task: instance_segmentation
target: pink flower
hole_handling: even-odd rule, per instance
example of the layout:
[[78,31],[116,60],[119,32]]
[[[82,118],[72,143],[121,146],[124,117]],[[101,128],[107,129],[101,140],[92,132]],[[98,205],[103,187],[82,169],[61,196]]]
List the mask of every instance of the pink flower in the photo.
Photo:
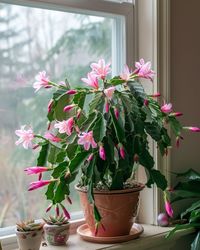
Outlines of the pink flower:
[[115,91],[115,87],[110,87],[106,89],[105,88],[104,93],[109,100],[111,100],[114,92]]
[[23,170],[28,174],[26,175],[39,174],[45,172],[50,170],[50,169],[46,167],[34,166],[35,167],[30,167]]
[[84,145],[84,149],[88,151],[91,145],[93,147],[91,148],[96,148],[97,146],[96,142],[94,140],[93,135],[93,131],[89,131],[91,132],[86,132],[88,133],[84,132],[79,135],[79,137],[78,144],[80,145]]
[[49,132],[46,132],[44,137],[48,140],[52,141],[53,142],[60,142],[61,140],[62,139],[58,137]]
[[170,217],[173,217],[173,210],[169,201],[167,200],[165,200],[165,209],[167,213]]
[[101,59],[97,62],[99,63],[92,63],[90,66],[95,75],[100,79],[104,80],[105,78],[111,71],[110,65],[112,64],[108,63],[110,64],[105,64],[105,60],[103,59]]
[[164,113],[168,113],[172,112],[172,104],[170,103],[166,104],[168,103],[164,104],[161,108],[161,111]]
[[74,121],[73,117],[71,118],[70,118],[66,121],[62,121],[55,124],[54,127],[59,129],[59,133],[66,133],[67,135],[71,135],[74,123]]
[[159,92],[151,95],[149,96],[151,97],[160,97],[161,95]]
[[66,94],[73,95],[77,93],[77,90],[71,89],[70,91],[69,89],[66,93]]
[[39,72],[39,74],[35,76],[36,81],[33,85],[33,88],[37,89],[34,91],[37,92],[40,88],[44,87],[45,88],[49,88],[53,87],[49,84],[49,78],[50,77],[46,76],[46,72],[45,71]]
[[99,88],[98,80],[96,75],[92,72],[88,73],[87,76],[89,78],[81,78],[82,81],[89,85],[89,86],[94,88],[97,89]]
[[134,74],[135,74],[139,75],[137,76],[140,77],[152,80],[153,76],[154,76],[155,72],[151,70],[151,62],[149,62],[145,63],[144,59],[140,59],[140,61],[135,63],[136,71],[135,69]]
[[108,113],[109,111],[110,104],[106,101],[105,108],[105,112]]
[[125,65],[124,70],[120,76],[121,79],[125,81],[131,80],[130,79],[130,78],[133,72],[132,73],[127,65]]
[[101,145],[100,144],[99,151],[99,155],[102,160],[106,160],[106,156],[104,147]]
[[70,104],[72,105],[68,105],[64,107],[63,111],[66,112],[70,111],[72,109],[77,105],[73,104]]
[[184,129],[187,129],[193,132],[200,132],[200,128],[196,127],[184,127]]
[[65,216],[66,217],[69,219],[70,219],[70,215],[66,208],[65,208],[63,204],[60,204],[60,206],[61,206]]
[[29,186],[28,191],[31,191],[47,185],[51,183],[52,182],[58,181],[54,179],[51,180],[41,180],[33,182],[31,182]]
[[119,111],[115,106],[114,111],[114,113],[117,120],[119,119]]
[[32,141],[34,138],[33,130],[30,128],[27,130],[25,130],[26,125],[23,126],[22,125],[20,130],[16,130],[15,133],[16,135],[20,137],[16,142],[15,144],[18,145],[22,143],[24,148],[27,149],[30,147],[31,149],[33,145],[32,142]]
[[50,113],[52,109],[53,103],[54,103],[53,99],[51,99],[48,104],[48,113]]
[[120,146],[120,155],[122,159],[125,159],[125,151],[123,145],[120,144],[119,148]]

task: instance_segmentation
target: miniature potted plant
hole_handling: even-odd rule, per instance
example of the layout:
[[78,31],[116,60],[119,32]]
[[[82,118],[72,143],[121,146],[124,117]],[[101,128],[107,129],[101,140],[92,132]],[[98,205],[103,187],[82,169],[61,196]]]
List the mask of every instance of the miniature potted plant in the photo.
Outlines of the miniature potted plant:
[[51,216],[42,219],[45,221],[44,230],[45,234],[45,238],[51,246],[52,245],[65,245],[69,237],[69,231],[70,225],[67,217],[65,217],[62,213],[61,215]]
[[[198,127],[183,127],[176,117],[183,115],[179,112],[174,112],[171,103],[164,103],[160,106],[156,99],[161,95],[157,93],[150,95],[146,94],[139,80],[143,78],[152,81],[154,74],[150,62],[145,63],[143,59],[135,64],[135,70],[131,71],[127,65],[121,75],[113,77],[109,77],[111,70],[110,64],[106,64],[102,58],[98,63],[91,63],[92,71],[87,74],[87,78],[82,78],[84,87],[73,89],[67,81],[61,84],[51,81],[44,71],[39,73],[33,86],[37,91],[43,88],[47,89],[52,87],[56,89],[48,106],[48,116],[49,124],[45,135],[39,135],[33,132],[32,128],[23,127],[15,133],[20,137],[16,144],[22,143],[25,148],[33,148],[40,147],[41,149],[36,166],[25,169],[28,174],[39,174],[39,180],[30,184],[29,190],[33,190],[43,186],[48,186],[46,194],[47,199],[52,201],[51,206],[60,206],[68,217],[69,215],[62,202],[67,198],[70,202],[70,185],[80,171],[81,177],[76,187],[80,194],[84,209],[87,222],[92,235],[109,237],[128,234],[134,222],[137,211],[139,196],[139,192],[145,187],[134,180],[135,172],[139,165],[146,169],[147,181],[146,186],[150,187],[155,183],[160,190],[165,190],[167,186],[167,181],[160,171],[154,168],[154,160],[150,153],[149,146],[149,136],[156,142],[162,155],[167,154],[168,149],[171,145],[171,139],[167,131],[170,126],[176,138],[177,147],[182,137],[182,130],[200,131]],[[46,171],[51,171],[51,179],[41,179],[41,174]]]
[[41,243],[43,235],[43,226],[44,224],[40,222],[36,222],[33,220],[27,220],[29,221],[25,221],[16,224],[16,231],[17,239],[19,247],[20,250],[29,250],[27,249],[34,250],[39,250]]

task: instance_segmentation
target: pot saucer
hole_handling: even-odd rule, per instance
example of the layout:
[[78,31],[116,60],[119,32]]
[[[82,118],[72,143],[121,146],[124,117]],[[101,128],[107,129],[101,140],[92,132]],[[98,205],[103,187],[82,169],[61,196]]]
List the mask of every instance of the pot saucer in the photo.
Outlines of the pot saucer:
[[129,234],[128,235],[111,237],[101,237],[93,236],[87,224],[84,224],[80,226],[77,228],[77,232],[81,237],[84,240],[95,243],[101,243],[106,244],[119,243],[132,240],[137,238],[142,234],[144,229],[143,228],[140,224],[134,223]]

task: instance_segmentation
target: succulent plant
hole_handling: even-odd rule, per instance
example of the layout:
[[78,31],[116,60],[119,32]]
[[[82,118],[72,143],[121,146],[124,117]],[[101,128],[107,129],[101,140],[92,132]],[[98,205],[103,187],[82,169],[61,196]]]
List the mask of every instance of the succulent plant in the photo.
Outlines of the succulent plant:
[[69,222],[67,217],[62,214],[60,215],[52,216],[46,217],[48,218],[43,218],[44,221],[49,225],[59,225],[68,224]]
[[39,230],[43,228],[44,223],[38,222],[33,221],[35,220],[26,220],[28,221],[23,221],[19,223],[16,223],[17,227],[17,231],[24,232],[35,231]]

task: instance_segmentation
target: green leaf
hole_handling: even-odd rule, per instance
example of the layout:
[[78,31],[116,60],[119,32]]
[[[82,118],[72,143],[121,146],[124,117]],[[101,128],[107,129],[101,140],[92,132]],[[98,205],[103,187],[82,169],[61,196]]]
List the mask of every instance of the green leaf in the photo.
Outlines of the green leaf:
[[161,139],[161,129],[155,121],[151,123],[145,123],[145,129],[148,134],[156,141],[162,140]]
[[51,145],[50,148],[48,158],[48,162],[53,163],[51,164],[55,164],[56,163],[57,155],[60,151],[59,149]]
[[97,110],[101,110],[102,112],[103,108],[104,105],[103,105],[105,101],[105,97],[104,99],[103,94],[102,92],[97,92],[99,93],[96,93],[94,97],[90,103],[89,105],[90,109],[89,108],[89,113],[92,113],[95,109]]
[[95,204],[94,205],[94,214],[95,220],[96,222],[100,222],[101,220],[101,216]]
[[200,225],[200,223],[192,223],[190,224],[176,225],[174,229],[169,232],[166,236],[166,238],[169,238],[177,231],[188,229],[195,228],[195,227],[199,227]]
[[176,173],[172,172],[177,176],[175,177],[183,177],[186,181],[189,180],[200,180],[200,174],[196,171],[192,169],[187,170],[186,172],[180,173]]
[[65,161],[61,163],[56,167],[54,169],[52,175],[52,177],[57,178],[62,175],[62,173],[66,172],[67,168],[68,170],[68,164],[70,164],[66,161]]
[[198,200],[198,201],[194,203],[187,209],[185,209],[187,210],[182,213],[181,214],[181,218],[185,217],[188,213],[190,213],[195,210],[195,209],[200,208],[200,200]]
[[172,130],[176,136],[180,136],[182,128],[182,126],[178,120],[174,117],[170,116],[172,117],[169,116],[168,118],[170,125],[172,129]]
[[148,98],[147,97],[145,93],[144,89],[141,83],[139,82],[137,82],[133,80],[134,81],[128,81],[127,83],[130,89],[130,90],[134,96],[136,96],[137,99],[138,97],[141,101],[142,106],[143,104],[144,99]]
[[87,151],[83,151],[83,152],[78,153],[71,161],[69,165],[69,169],[71,174],[72,174],[78,170],[84,163],[84,162],[88,157],[91,152]]
[[155,183],[157,186],[159,188],[164,191],[167,187],[167,181],[164,175],[161,174],[160,171],[154,169],[150,169],[149,171],[148,169],[149,175],[149,179],[146,185],[149,187],[151,187],[151,184]]
[[46,164],[48,153],[49,147],[49,143],[45,144],[41,147],[41,148],[37,161],[37,166],[45,166]]
[[96,142],[102,141],[106,134],[106,122],[104,118],[101,113],[98,113],[97,119],[94,126],[92,130],[93,130],[93,135],[95,139]]
[[112,86],[115,85],[113,86],[120,85],[125,82],[124,80],[119,77],[121,76],[117,76],[113,77],[110,81],[109,79],[108,84],[111,84]]
[[74,103],[78,105],[82,110],[85,102],[86,94],[88,93],[81,91],[83,92],[78,92],[78,93],[74,95],[73,100]]
[[200,248],[200,231],[199,231],[196,236],[194,240],[191,245],[191,250],[199,250]]
[[47,190],[45,194],[47,198],[47,200],[53,200],[54,196],[54,190],[56,183],[57,182],[51,182],[48,186]]
[[94,182],[90,181],[88,186],[87,197],[90,204],[93,204],[94,202],[93,186],[93,183]]
[[139,163],[147,169],[149,170],[150,169],[154,167],[154,161],[153,157],[152,157],[147,149],[146,149],[142,144],[140,149],[139,149],[140,151],[138,152],[139,156]]
[[55,191],[54,200],[55,203],[59,203],[61,202],[65,199],[65,195],[68,195],[69,193],[69,185],[66,183],[64,178],[60,180],[60,182],[57,187]]
[[57,104],[54,109],[54,119],[58,121],[62,121],[67,119],[73,116],[74,114],[75,116],[75,111],[73,110],[68,112],[64,112],[63,110],[65,106],[71,104],[72,97],[69,95],[65,94],[63,95],[57,100]]
[[122,125],[119,121],[119,120],[116,119],[113,108],[110,108],[111,117],[112,119],[112,123],[114,127],[116,136],[119,142],[123,142],[125,139],[125,134],[124,129]]

